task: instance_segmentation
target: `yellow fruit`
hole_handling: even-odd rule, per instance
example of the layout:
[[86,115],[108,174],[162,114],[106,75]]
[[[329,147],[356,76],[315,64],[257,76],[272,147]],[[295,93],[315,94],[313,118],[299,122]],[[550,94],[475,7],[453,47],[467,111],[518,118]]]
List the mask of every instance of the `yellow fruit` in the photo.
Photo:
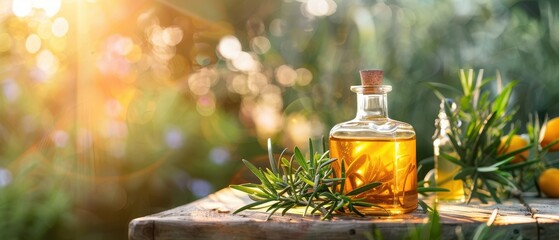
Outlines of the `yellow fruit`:
[[559,185],[556,183],[559,183],[559,169],[555,168],[549,168],[542,172],[538,179],[538,185],[540,189],[547,197],[554,198],[559,198]]
[[[555,117],[547,122],[543,139],[541,142],[541,146],[544,147],[556,140],[559,139],[559,117]],[[558,143],[549,148],[549,151],[559,151],[559,143]]]
[[[524,147],[528,145],[528,143],[525,139],[518,135],[513,135],[507,148],[505,148],[505,145],[508,137],[506,136],[501,138],[501,142],[499,147],[498,150],[499,155],[504,155]],[[519,163],[525,161],[528,157],[528,150],[525,150],[515,155],[514,159],[509,163]]]

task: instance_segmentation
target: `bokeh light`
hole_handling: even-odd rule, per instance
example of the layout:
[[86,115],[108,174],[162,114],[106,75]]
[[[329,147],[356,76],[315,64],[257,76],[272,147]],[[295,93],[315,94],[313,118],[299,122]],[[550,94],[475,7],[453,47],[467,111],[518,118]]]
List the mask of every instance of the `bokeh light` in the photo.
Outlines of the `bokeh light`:
[[63,17],[58,17],[60,18],[56,18],[52,24],[51,29],[52,32],[54,36],[59,37],[61,37],[67,34],[69,28],[69,24],[67,20]]
[[179,128],[175,127],[172,127],[165,132],[165,142],[169,148],[173,149],[177,149],[183,146],[183,135]]
[[309,70],[305,68],[300,68],[296,70],[297,76],[296,81],[297,85],[304,86],[309,85],[311,82],[313,78],[312,72]]
[[266,151],[266,139],[270,138],[278,146],[306,148],[309,136],[316,140],[327,135],[330,126],[353,118],[355,96],[348,87],[358,84],[358,70],[365,68],[382,68],[393,89],[388,98],[392,118],[412,123],[417,130],[418,159],[432,155],[432,129],[439,103],[426,82],[434,82],[454,87],[459,86],[456,73],[459,68],[485,68],[488,77],[499,68],[505,80],[518,79],[520,88],[512,95],[518,106],[517,121],[525,122],[529,113],[552,117],[559,114],[559,107],[554,101],[559,89],[559,74],[554,63],[558,62],[559,32],[553,27],[559,16],[547,1],[527,1],[506,5],[497,1],[338,1],[334,0],[252,1],[250,11],[242,11],[227,1],[214,1],[216,8],[208,7],[208,2],[148,1],[140,4],[127,0],[9,0],[0,2],[0,147],[0,202],[9,198],[28,204],[10,204],[10,214],[22,213],[13,219],[26,228],[0,228],[0,233],[17,231],[9,239],[34,239],[20,233],[27,229],[38,229],[55,235],[68,229],[78,234],[61,238],[124,238],[130,219],[187,203],[226,186],[242,165],[241,159],[253,160]]
[[161,34],[162,39],[165,44],[169,46],[176,46],[182,40],[183,36],[183,31],[178,27],[168,27],[163,30]]
[[225,58],[228,59],[233,59],[235,58],[241,53],[242,49],[241,44],[237,38],[233,36],[226,36],[221,39],[217,48],[219,54]]
[[283,86],[293,86],[298,76],[297,72],[291,67],[286,65],[281,65],[283,66],[278,67],[276,71],[276,78],[279,84]]
[[64,147],[68,144],[69,140],[69,136],[67,132],[63,130],[57,130],[52,133],[52,140],[54,143],[56,147],[60,148]]
[[41,47],[42,43],[42,42],[38,35],[34,34],[32,34],[28,36],[25,43],[25,47],[28,52],[32,54],[33,54],[39,51]]
[[259,54],[264,54],[270,50],[271,46],[269,39],[263,36],[257,36],[251,40],[251,47],[253,51]]
[[9,79],[4,79],[2,86],[3,93],[5,98],[8,102],[12,102],[16,101],[19,97],[21,92],[21,90],[17,83],[12,79],[8,78]]
[[8,185],[12,180],[12,176],[11,172],[7,169],[3,168],[0,168],[0,188],[1,188]]
[[333,0],[307,0],[306,4],[303,5],[306,12],[307,13],[313,16],[319,17],[332,15],[336,11],[337,5]]
[[12,10],[15,16],[16,15],[18,17],[25,17],[27,16],[32,12],[33,8],[32,1],[30,0],[14,0],[12,3]]
[[41,70],[48,75],[54,74],[58,70],[59,64],[58,58],[50,51],[48,50],[42,50],[37,54],[36,61],[37,67]]

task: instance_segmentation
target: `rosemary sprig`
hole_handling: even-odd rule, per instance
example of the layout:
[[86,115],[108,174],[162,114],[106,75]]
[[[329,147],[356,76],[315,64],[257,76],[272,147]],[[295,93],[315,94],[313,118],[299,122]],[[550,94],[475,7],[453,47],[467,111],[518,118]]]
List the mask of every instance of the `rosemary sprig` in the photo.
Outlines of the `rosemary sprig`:
[[[498,151],[501,143],[501,138],[507,136],[509,140],[519,129],[512,124],[512,119],[516,111],[509,108],[509,100],[516,82],[510,82],[503,89],[499,72],[495,79],[483,80],[483,70],[480,70],[475,81],[473,69],[466,73],[461,69],[460,78],[463,94],[456,99],[459,104],[459,112],[453,112],[450,105],[445,102],[445,111],[451,123],[449,137],[458,156],[457,158],[441,152],[442,157],[460,166],[461,170],[454,176],[455,180],[462,180],[465,184],[466,189],[469,190],[468,203],[474,198],[478,198],[482,202],[486,203],[488,198],[492,198],[496,203],[501,203],[502,193],[512,190],[519,190],[518,184],[513,177],[512,172],[520,169],[536,162],[535,160],[529,160],[520,164],[509,164],[515,155],[532,147],[533,144],[501,156]],[[484,87],[493,80],[497,80],[497,87],[498,91],[495,97],[491,98],[490,91],[484,91]],[[503,129],[507,126],[511,126],[511,131],[506,135]],[[436,96],[442,96],[441,92],[436,92]]]
[[303,215],[318,213],[322,215],[322,219],[332,219],[335,212],[347,212],[356,214],[360,216],[365,216],[357,209],[361,207],[374,207],[384,210],[381,206],[369,203],[354,197],[359,194],[380,186],[381,182],[374,182],[366,184],[347,193],[342,192],[344,182],[345,178],[345,170],[342,166],[341,176],[337,177],[330,164],[338,160],[329,158],[329,152],[323,143],[323,154],[315,153],[311,138],[309,142],[310,158],[306,159],[300,149],[295,146],[293,155],[289,158],[284,157],[285,149],[280,155],[277,162],[273,157],[271,140],[268,138],[268,154],[271,168],[258,168],[248,161],[243,159],[243,162],[254,175],[260,180],[260,184],[248,183],[229,186],[232,188],[247,193],[254,202],[237,209],[234,214],[250,209],[259,209],[266,208],[266,212],[269,212],[268,219],[275,213],[281,209],[281,215],[296,207],[305,207]]

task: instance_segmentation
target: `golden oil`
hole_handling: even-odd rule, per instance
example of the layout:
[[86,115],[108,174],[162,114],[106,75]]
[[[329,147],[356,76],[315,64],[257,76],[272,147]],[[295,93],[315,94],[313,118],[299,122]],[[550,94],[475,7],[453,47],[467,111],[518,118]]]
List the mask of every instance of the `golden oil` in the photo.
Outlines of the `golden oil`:
[[[362,85],[352,86],[351,90],[357,93],[357,113],[355,119],[335,125],[330,132],[330,157],[339,159],[332,166],[337,178],[341,176],[341,164],[344,164],[346,175],[343,192],[347,193],[365,184],[379,181],[381,185],[354,197],[379,206],[383,208],[357,208],[362,212],[369,215],[384,214],[397,214],[410,212],[417,208],[418,201],[417,190],[416,145],[416,136],[413,127],[409,124],[388,118],[387,107],[387,93],[391,91],[391,86],[382,84],[382,70],[367,70],[361,72]],[[339,184],[337,191],[341,190]]]
[[[444,202],[465,202],[465,194],[462,180],[454,180],[454,176],[460,171],[460,166],[459,166],[445,158],[441,153],[444,153],[459,160],[459,156],[456,153],[448,134],[450,131],[450,122],[446,114],[445,105],[450,108],[450,112],[455,112],[457,107],[455,103],[450,99],[444,99],[441,103],[438,118],[435,125],[437,130],[434,136],[433,146],[434,148],[435,176],[435,181],[436,187],[444,188],[449,190],[449,192],[436,192],[436,200]],[[461,123],[453,123],[457,125]]]
[[[379,182],[383,184],[371,190],[357,195],[356,198],[364,198],[365,201],[378,205],[382,207],[392,214],[406,213],[416,209],[418,200],[417,189],[416,164],[415,148],[416,142],[415,138],[403,139],[383,139],[379,140],[359,139],[346,139],[330,138],[330,156],[333,158],[338,158],[337,164],[333,164],[333,168],[337,176],[341,176],[341,163],[345,164],[346,177],[344,191],[345,194],[367,183],[374,182]],[[378,209],[372,208],[370,209],[360,209],[366,213],[382,213]]]

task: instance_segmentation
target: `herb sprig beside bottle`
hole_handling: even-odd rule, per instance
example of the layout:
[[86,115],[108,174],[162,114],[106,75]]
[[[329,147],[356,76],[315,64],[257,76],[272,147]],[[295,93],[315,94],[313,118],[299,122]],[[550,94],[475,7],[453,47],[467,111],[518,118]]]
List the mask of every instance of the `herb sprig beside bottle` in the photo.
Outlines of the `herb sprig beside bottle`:
[[310,214],[321,214],[323,219],[331,219],[336,212],[345,212],[365,216],[357,209],[361,207],[371,207],[385,210],[377,205],[366,202],[362,199],[355,198],[356,195],[380,186],[381,182],[373,182],[366,184],[347,193],[343,193],[345,181],[345,168],[342,167],[341,175],[337,177],[330,164],[339,160],[329,158],[329,152],[324,144],[322,154],[315,153],[312,142],[309,138],[309,160],[305,157],[298,147],[295,147],[292,156],[288,158],[284,157],[285,149],[280,155],[277,162],[274,158],[270,139],[268,139],[268,154],[271,168],[258,168],[248,161],[243,159],[243,162],[256,177],[260,180],[260,184],[248,183],[229,186],[232,188],[247,193],[254,202],[237,209],[234,214],[251,209],[265,209],[269,214],[267,219],[280,210],[282,215],[296,207],[304,207],[303,216]]

